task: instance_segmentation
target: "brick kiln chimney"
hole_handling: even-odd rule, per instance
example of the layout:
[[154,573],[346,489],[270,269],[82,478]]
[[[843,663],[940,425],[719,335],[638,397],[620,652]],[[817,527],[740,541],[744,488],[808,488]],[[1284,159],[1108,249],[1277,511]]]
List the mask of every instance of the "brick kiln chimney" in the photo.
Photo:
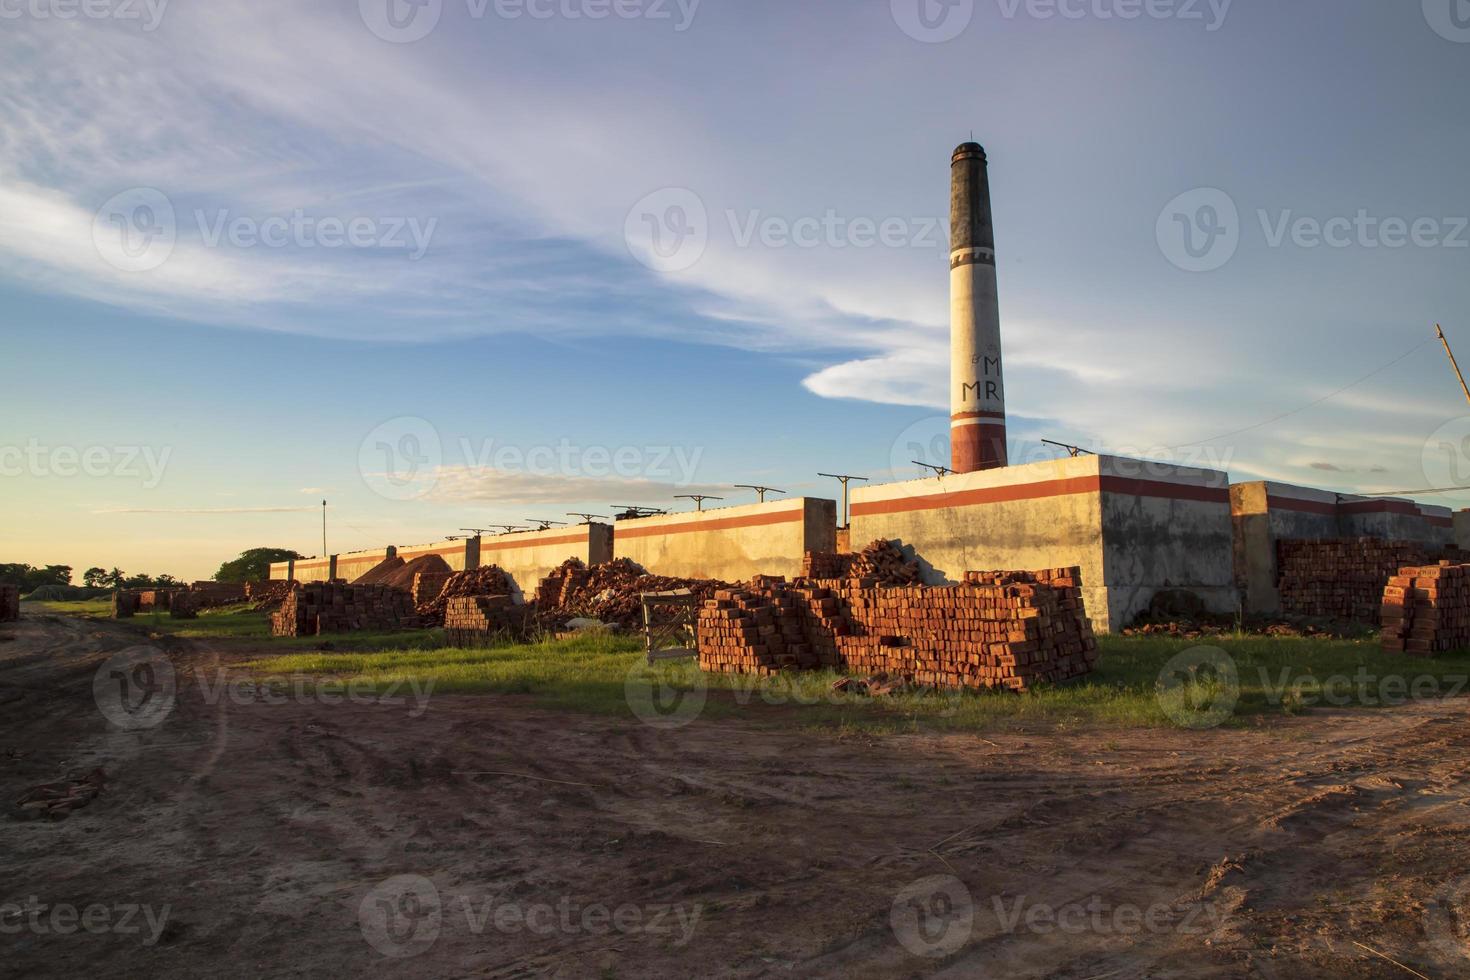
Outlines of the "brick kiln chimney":
[[951,236],[951,470],[962,473],[1001,467],[1007,464],[1005,412],[993,229],[986,154],[980,145],[970,141],[959,146],[952,156]]

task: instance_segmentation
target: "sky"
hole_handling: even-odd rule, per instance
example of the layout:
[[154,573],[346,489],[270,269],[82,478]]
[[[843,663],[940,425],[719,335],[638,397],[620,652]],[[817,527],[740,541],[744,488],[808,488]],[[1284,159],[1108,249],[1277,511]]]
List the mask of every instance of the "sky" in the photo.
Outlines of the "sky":
[[[324,498],[329,552],[421,543],[473,528],[635,504],[688,509],[690,492],[751,501],[737,482],[834,497],[820,470],[906,480],[947,457],[948,155],[973,135],[989,155],[1013,462],[1050,458],[1040,439],[1354,493],[1470,485],[1470,410],[1433,332],[1437,322],[1470,360],[1470,205],[1463,174],[1470,147],[1470,1],[1446,0],[470,0],[0,0],[0,488],[0,560],[203,577],[250,546],[321,553]],[[1470,507],[1462,492],[1420,496],[1427,502]]]

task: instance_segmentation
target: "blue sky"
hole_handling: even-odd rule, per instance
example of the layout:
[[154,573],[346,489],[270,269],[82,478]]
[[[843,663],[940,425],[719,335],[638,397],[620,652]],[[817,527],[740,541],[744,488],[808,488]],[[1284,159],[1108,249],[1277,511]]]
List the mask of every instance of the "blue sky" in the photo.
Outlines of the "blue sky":
[[[1342,490],[1382,491],[1470,482],[1468,409],[1431,334],[1439,321],[1470,357],[1470,203],[1462,178],[1470,137],[1461,103],[1470,67],[1470,2],[1067,0],[847,0],[843,2],[520,0],[106,3],[69,20],[65,0],[0,4],[0,304],[7,399],[0,426],[7,503],[23,517],[0,530],[0,559],[204,575],[241,548],[269,544],[320,550],[318,501],[331,499],[331,551],[430,540],[460,528],[714,491],[739,481],[831,494],[817,469],[907,479],[916,453],[941,459],[946,408],[948,152],[972,133],[990,152],[1013,454],[1036,459],[1038,437]],[[1463,507],[1470,494],[1424,498]]]

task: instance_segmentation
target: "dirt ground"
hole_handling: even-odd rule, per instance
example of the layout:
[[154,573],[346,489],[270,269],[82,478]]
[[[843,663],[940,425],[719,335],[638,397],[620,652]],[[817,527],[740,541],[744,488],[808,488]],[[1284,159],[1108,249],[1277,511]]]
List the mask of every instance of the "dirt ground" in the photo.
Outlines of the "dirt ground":
[[[1458,699],[1377,711],[1321,712],[1248,730],[1063,732],[1059,734],[843,736],[749,721],[700,721],[677,730],[535,709],[512,697],[432,696],[427,703],[329,703],[293,695],[276,704],[215,688],[228,659],[195,642],[157,641],[176,668],[177,703],[157,727],[128,732],[110,726],[100,707],[112,674],[98,669],[143,635],[127,625],[39,615],[0,628],[0,797],[0,973],[13,976],[636,976],[1265,977],[1450,977],[1470,974],[1464,915],[1470,908],[1470,701]],[[31,787],[102,766],[106,792],[67,820],[20,820],[13,804]]]

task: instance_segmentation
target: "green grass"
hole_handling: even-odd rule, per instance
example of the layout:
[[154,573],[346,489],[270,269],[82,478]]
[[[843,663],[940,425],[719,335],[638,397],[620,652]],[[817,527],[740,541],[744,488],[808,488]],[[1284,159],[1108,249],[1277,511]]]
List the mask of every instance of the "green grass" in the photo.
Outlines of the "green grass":
[[[268,617],[243,605],[203,611],[196,620],[173,620],[165,613],[144,614],[131,621],[153,632],[210,642],[224,649],[273,651],[245,665],[265,675],[303,675],[384,690],[409,684],[438,693],[523,695],[544,706],[608,715],[662,714],[674,701],[701,717],[880,731],[1101,727],[1202,727],[1249,724],[1327,708],[1371,708],[1412,699],[1470,693],[1470,652],[1424,660],[1383,654],[1375,638],[1333,640],[1232,634],[1198,641],[1164,637],[1100,637],[1101,659],[1096,672],[1068,684],[1025,692],[909,692],[878,698],[830,691],[839,675],[829,671],[790,673],[772,678],[702,673],[689,661],[644,668],[640,639],[602,634],[470,650],[445,647],[442,630],[339,634],[320,637],[270,638]],[[1235,686],[1207,656],[1170,673],[1183,685],[1160,689],[1161,673],[1177,654],[1210,649],[1222,651],[1235,672]],[[108,614],[107,600],[38,604],[48,611],[90,616]]]
[[108,618],[111,614],[111,600],[107,598],[75,601],[47,601],[25,602],[24,607],[27,612],[33,608],[45,613],[79,616],[87,618]]
[[1237,636],[1210,640],[1234,662],[1239,692],[1207,662],[1202,668],[1174,672],[1186,683],[1160,693],[1160,671],[1179,653],[1202,648],[1198,641],[1156,637],[1103,637],[1100,669],[1079,681],[1020,694],[1005,692],[910,692],[882,698],[833,693],[830,686],[840,675],[828,671],[792,673],[773,678],[701,673],[688,661],[643,668],[640,641],[603,635],[481,649],[387,649],[374,652],[306,653],[261,659],[246,666],[272,674],[304,674],[383,689],[412,683],[437,693],[488,693],[526,695],[544,706],[629,717],[665,701],[704,717],[877,731],[1100,727],[1211,727],[1215,724],[1240,725],[1331,707],[1374,707],[1418,696],[1456,695],[1469,685],[1470,654],[1424,661],[1384,655],[1373,640],[1331,640]]

